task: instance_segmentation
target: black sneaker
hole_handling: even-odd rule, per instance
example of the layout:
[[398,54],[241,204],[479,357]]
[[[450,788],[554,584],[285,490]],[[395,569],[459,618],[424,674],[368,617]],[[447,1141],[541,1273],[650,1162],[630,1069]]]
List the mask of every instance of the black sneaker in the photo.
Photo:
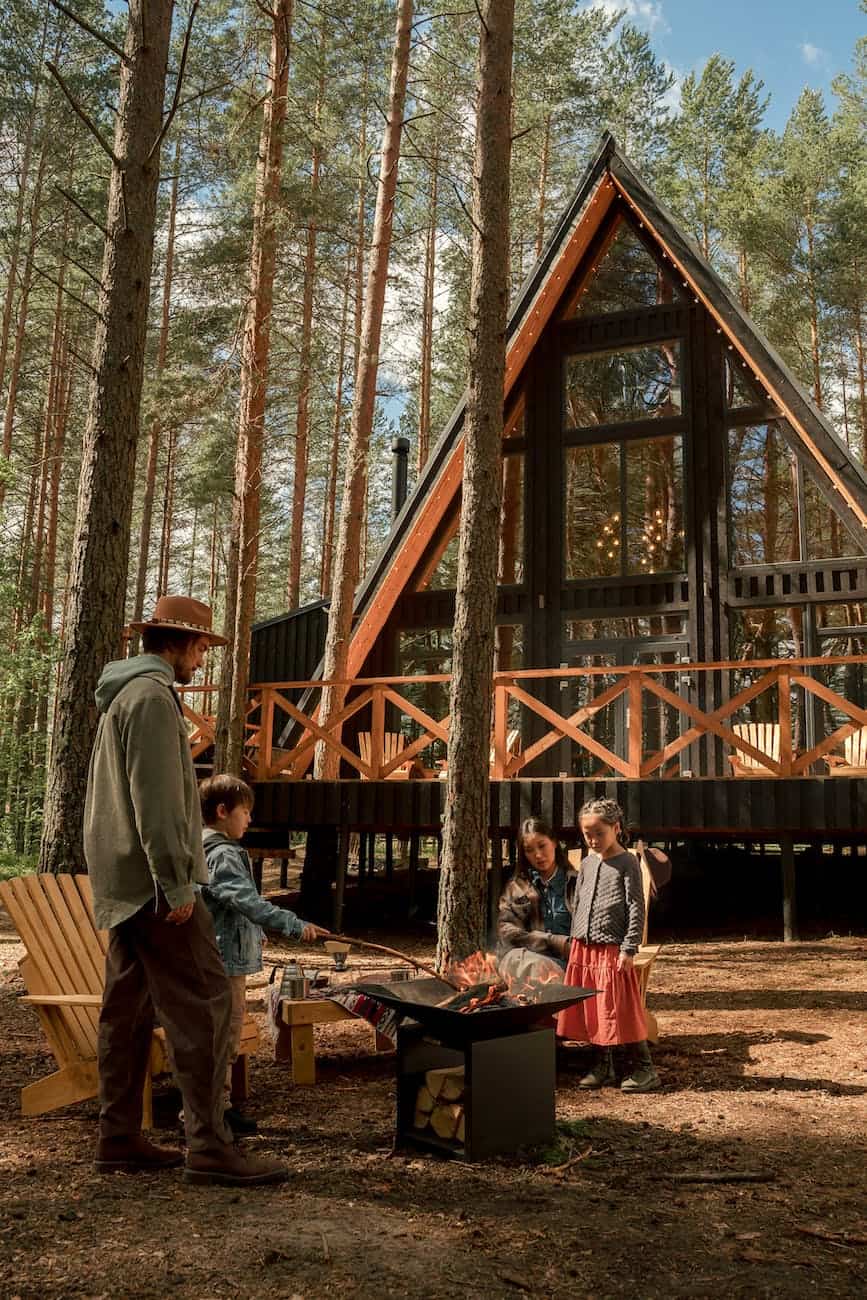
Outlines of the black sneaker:
[[224,1121],[234,1134],[240,1136],[247,1136],[257,1133],[258,1129],[257,1122],[244,1114],[234,1107],[228,1107],[224,1113]]

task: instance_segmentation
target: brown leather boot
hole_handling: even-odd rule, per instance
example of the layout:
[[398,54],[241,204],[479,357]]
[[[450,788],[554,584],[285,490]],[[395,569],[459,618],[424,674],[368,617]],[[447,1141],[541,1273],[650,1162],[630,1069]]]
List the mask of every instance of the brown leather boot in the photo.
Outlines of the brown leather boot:
[[99,1139],[95,1160],[95,1169],[100,1172],[124,1171],[129,1172],[157,1171],[181,1165],[184,1159],[182,1151],[176,1148],[157,1146],[139,1133],[116,1137]]
[[218,1152],[188,1152],[183,1178],[187,1183],[216,1184],[235,1186],[254,1186],[284,1182],[288,1176],[288,1171],[279,1161],[244,1155],[236,1147],[227,1147]]

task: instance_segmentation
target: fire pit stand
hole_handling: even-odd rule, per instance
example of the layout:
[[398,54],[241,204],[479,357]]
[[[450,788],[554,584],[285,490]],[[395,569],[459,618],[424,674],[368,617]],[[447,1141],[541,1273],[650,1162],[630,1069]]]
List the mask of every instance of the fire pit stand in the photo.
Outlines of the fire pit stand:
[[[397,1145],[408,1143],[471,1161],[552,1140],[555,1130],[555,1055],[554,1034],[552,1028],[528,1028],[504,1036],[463,1042],[461,1046],[448,1046],[431,1037],[422,1027],[412,1022],[399,1027],[397,1042]],[[422,1130],[415,1128],[416,1100],[427,1071],[448,1067],[464,1067],[463,1103],[465,1120],[463,1141],[439,1137],[428,1127]]]
[[[395,985],[358,984],[354,987],[406,1016],[397,1029],[397,1145],[408,1143],[471,1161],[552,1140],[555,1130],[555,1045],[552,1016],[559,1010],[592,995],[596,991],[551,984],[535,990],[535,1001],[510,999],[475,1011],[461,1011],[448,1005],[454,991],[438,979],[418,979]],[[432,1096],[430,1071],[441,1071],[450,1075],[454,1093]],[[454,1128],[442,1137],[427,1119],[428,1112],[437,1119],[454,1114]]]

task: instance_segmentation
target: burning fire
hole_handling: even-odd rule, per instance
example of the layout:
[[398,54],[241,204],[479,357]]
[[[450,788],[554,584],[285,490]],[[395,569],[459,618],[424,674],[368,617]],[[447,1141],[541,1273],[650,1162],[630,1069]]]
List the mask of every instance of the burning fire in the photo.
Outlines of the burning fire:
[[450,978],[462,991],[449,997],[447,1004],[454,1010],[468,1013],[499,1005],[524,1005],[540,1001],[540,991],[546,984],[563,982],[555,972],[545,972],[532,981],[517,980],[500,971],[495,953],[478,951],[461,962],[451,964],[447,971]]

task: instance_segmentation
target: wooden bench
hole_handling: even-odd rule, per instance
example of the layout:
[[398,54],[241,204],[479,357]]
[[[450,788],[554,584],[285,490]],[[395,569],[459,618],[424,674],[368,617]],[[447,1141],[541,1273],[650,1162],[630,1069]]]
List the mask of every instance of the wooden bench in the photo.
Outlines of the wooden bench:
[[[86,875],[30,875],[0,883],[0,897],[27,951],[18,968],[28,993],[20,1000],[34,1008],[59,1069],[21,1090],[21,1107],[23,1115],[37,1115],[98,1096],[97,1033],[104,981],[108,934],[94,924],[91,884]],[[143,1128],[153,1128],[152,1081],[158,1075],[169,1073],[171,1068],[163,1029],[154,1029],[151,1049],[150,1066],[143,1093]],[[258,1028],[248,1017],[242,1030],[241,1055],[233,1070],[232,1098],[241,1101],[248,1095],[248,1057],[258,1049]]]
[[[281,1020],[275,1051],[275,1060],[290,1064],[293,1080],[296,1086],[313,1086],[316,1081],[314,1026],[350,1020],[363,1025],[368,1023],[336,1002],[324,999],[281,1000],[280,1007]],[[374,1026],[367,1025],[374,1032],[374,1050],[378,1052],[394,1050],[391,1040],[377,1031]]]

